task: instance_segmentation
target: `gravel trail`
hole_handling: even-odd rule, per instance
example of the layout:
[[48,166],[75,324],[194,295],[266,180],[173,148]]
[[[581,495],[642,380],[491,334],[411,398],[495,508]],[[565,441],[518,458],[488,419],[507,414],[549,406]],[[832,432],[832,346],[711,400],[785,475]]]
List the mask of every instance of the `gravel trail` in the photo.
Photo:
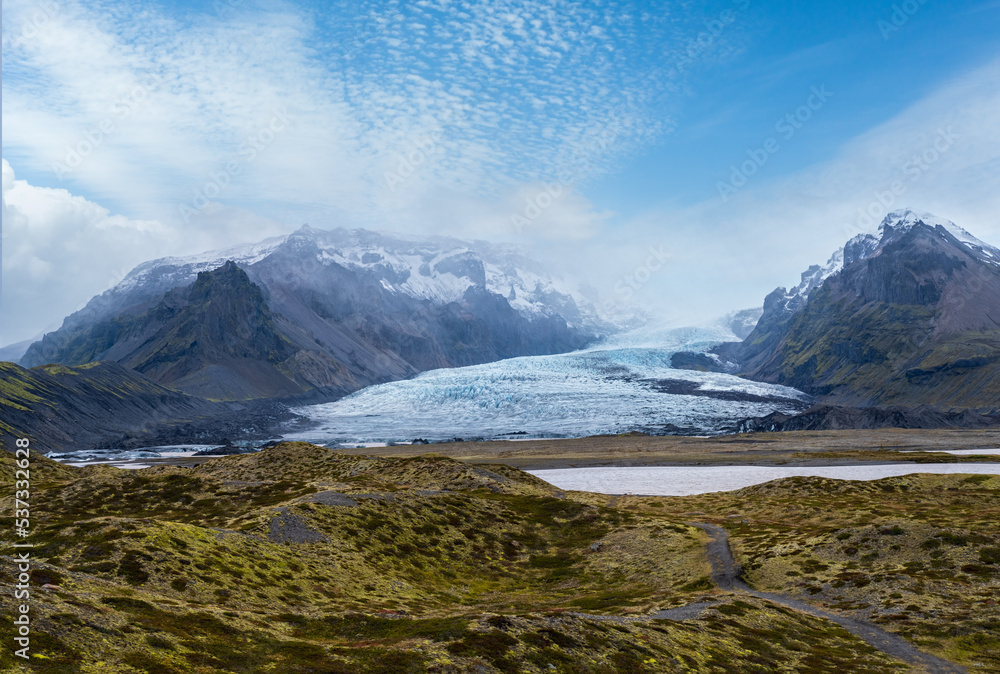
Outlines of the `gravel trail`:
[[690,523],[709,534],[708,555],[712,570],[712,579],[720,589],[741,592],[817,617],[832,621],[886,654],[915,666],[922,666],[928,672],[935,674],[948,674],[966,672],[965,668],[920,651],[907,641],[868,622],[827,611],[802,601],[780,594],[756,591],[747,585],[742,579],[742,569],[736,564],[730,549],[727,532],[721,527],[710,523]]

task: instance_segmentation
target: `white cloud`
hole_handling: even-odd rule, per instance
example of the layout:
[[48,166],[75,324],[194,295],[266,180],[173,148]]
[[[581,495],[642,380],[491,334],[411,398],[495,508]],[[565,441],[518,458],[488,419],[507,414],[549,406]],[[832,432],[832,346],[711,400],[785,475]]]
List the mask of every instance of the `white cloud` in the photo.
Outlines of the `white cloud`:
[[[171,15],[155,3],[4,1],[3,43],[4,265],[4,344],[51,326],[142,260],[215,248],[286,232],[306,222],[325,228],[342,225],[548,242],[596,236],[611,217],[584,198],[578,186],[614,168],[623,157],[670,127],[664,113],[677,80],[676,56],[704,26],[685,9],[635,17],[624,0],[593,7],[529,0],[488,2],[346,3],[335,12],[308,11],[289,4],[217,3],[216,9]],[[540,181],[562,181],[561,195],[518,230],[511,219],[537,198]],[[423,146],[427,154],[399,184],[386,177]],[[15,181],[8,160],[23,178]]]
[[[26,0],[5,2],[4,152],[23,171],[61,173],[63,182],[54,183],[100,202],[120,205],[132,216],[175,222],[183,205],[246,147],[247,138],[262,131],[275,111],[283,110],[294,120],[217,195],[218,202],[270,213],[294,213],[302,219],[335,212],[350,218],[370,219],[395,210],[397,198],[384,182],[385,168],[421,138],[436,133],[438,156],[407,189],[434,192],[444,189],[497,198],[526,182],[555,179],[563,168],[577,162],[577,181],[604,173],[620,158],[669,128],[664,105],[679,76],[666,74],[699,22],[678,10],[663,11],[654,20],[636,18],[620,0],[603,7],[517,0],[489,2],[424,2],[400,6],[368,1],[314,14],[282,3],[266,11],[240,5],[240,11],[171,17],[152,4],[83,3],[67,1],[27,40],[17,28],[37,7]],[[616,140],[597,157],[580,164],[595,134],[613,127]],[[87,133],[102,140],[74,171],[62,171],[77,145],[87,149]],[[112,130],[98,135],[102,123]]]
[[166,225],[154,220],[136,220],[110,213],[106,208],[62,189],[42,188],[17,179],[9,163],[4,158],[2,192],[3,243],[2,254],[2,324],[0,328],[0,346],[33,337],[41,331],[56,328],[65,316],[80,308],[92,297],[117,283],[132,267],[150,258],[170,254],[188,254],[226,246],[235,241],[262,239],[287,229],[268,220],[243,214],[237,219],[230,213],[207,213],[214,226],[207,228]]
[[586,241],[598,236],[613,214],[599,209],[588,199],[571,185],[557,182],[534,182],[514,186],[496,198],[485,198],[459,192],[440,190],[421,195],[418,200],[401,202],[388,220],[405,228],[416,224],[413,220],[430,221],[434,223],[436,232],[459,238],[483,237],[492,240],[506,240],[543,248],[551,246],[554,241]]
[[[36,185],[17,180],[4,162],[4,343],[32,334],[73,310],[140,260],[215,248],[289,231],[307,221],[317,227],[351,226],[533,241],[543,258],[588,277],[615,300],[614,284],[646,265],[651,248],[672,254],[634,294],[683,318],[697,318],[757,303],[777,284],[790,285],[807,265],[824,261],[851,233],[856,211],[905,173],[907,158],[929,146],[938,127],[950,125],[962,139],[927,168],[900,201],[950,218],[989,242],[1000,243],[997,124],[999,65],[987,65],[848,144],[834,159],[780,180],[756,179],[725,204],[715,200],[684,209],[668,206],[625,222],[588,200],[587,186],[670,128],[671,97],[691,68],[684,55],[705,24],[689,8],[630,13],[628,2],[568,4],[536,0],[381,2],[346,3],[334,13],[310,13],[287,4],[171,17],[153,4],[62,1],[38,29],[24,32],[39,4],[15,0],[4,3],[3,156]],[[51,168],[101,129],[107,128],[81,165],[58,180]],[[563,192],[518,230],[514,220],[555,181]],[[694,58],[712,59],[737,47],[738,24]],[[180,207],[196,208],[213,191],[212,203],[185,220]],[[290,119],[279,131],[266,131],[278,112]]]

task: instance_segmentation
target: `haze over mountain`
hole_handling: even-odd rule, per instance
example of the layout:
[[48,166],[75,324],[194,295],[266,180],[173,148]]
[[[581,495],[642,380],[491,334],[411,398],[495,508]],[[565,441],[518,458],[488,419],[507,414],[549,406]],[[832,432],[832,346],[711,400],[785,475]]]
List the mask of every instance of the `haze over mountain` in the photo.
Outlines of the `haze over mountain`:
[[[824,265],[810,266],[795,289],[778,288],[765,299],[764,309],[732,313],[711,330],[681,333],[639,332],[596,343],[594,337],[615,332],[582,295],[546,276],[543,268],[511,247],[443,239],[417,240],[359,230],[324,231],[305,227],[290,236],[191,258],[169,258],[145,263],[27,351],[25,365],[113,360],[170,388],[209,398],[228,400],[293,396],[306,403],[332,400],[374,384],[402,380],[432,369],[455,368],[436,377],[369,392],[394,410],[380,421],[349,401],[332,408],[301,410],[324,424],[327,433],[408,439],[410,431],[391,420],[430,415],[468,436],[502,433],[565,434],[641,428],[653,432],[723,433],[749,414],[789,414],[804,408],[796,388],[826,406],[893,407],[996,412],[1000,357],[1000,252],[949,221],[903,209],[887,216],[876,235],[856,235]],[[735,381],[696,379],[671,368],[727,373],[786,388],[749,393]],[[570,352],[589,344],[591,354],[537,362],[530,357]],[[919,425],[952,424],[956,419],[936,413],[920,417]],[[719,388],[741,390],[732,401],[709,400]],[[448,427],[425,428],[414,421],[428,437],[450,437]],[[491,368],[470,367],[518,356],[529,357]],[[478,403],[468,410],[460,404],[470,386]],[[601,410],[622,410],[602,422]],[[616,402],[606,399],[611,389],[623,397]],[[901,422],[884,414],[879,424]]]
[[298,395],[308,391],[321,398],[334,398],[371,384],[405,378],[424,370],[483,363],[516,356],[558,353],[577,349],[611,328],[583,296],[549,278],[542,266],[510,247],[437,238],[421,241],[360,230],[323,231],[305,226],[292,235],[193,258],[167,258],[141,264],[120,283],[65,320],[61,328],[30,347],[21,362],[28,366],[55,363],[77,365],[100,360],[113,360],[173,388],[204,397],[230,400]]
[[766,297],[763,314],[754,331],[740,344],[723,346],[718,353],[739,363],[740,372],[753,379],[792,386],[822,398],[823,403],[858,407],[931,405],[946,409],[975,409],[996,413],[1000,408],[1000,249],[981,241],[948,220],[906,209],[890,213],[882,222],[877,236],[861,235],[850,240],[824,267],[813,267],[803,274],[801,285],[789,291],[779,288]]

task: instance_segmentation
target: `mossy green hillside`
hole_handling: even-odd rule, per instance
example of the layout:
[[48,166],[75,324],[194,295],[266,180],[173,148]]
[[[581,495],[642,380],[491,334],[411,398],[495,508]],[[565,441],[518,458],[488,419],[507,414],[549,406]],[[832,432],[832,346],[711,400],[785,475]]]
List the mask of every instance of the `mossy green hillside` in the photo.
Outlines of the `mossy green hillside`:
[[[885,405],[937,404],[947,407],[993,409],[1000,398],[1000,384],[997,373],[1000,362],[1000,332],[969,331],[945,336],[935,336],[935,313],[925,307],[872,303],[856,309],[847,301],[818,293],[814,306],[793,320],[781,348],[781,363],[777,380],[821,395],[830,394],[826,401],[856,404],[876,402]],[[841,320],[850,313],[851,321]]]
[[[349,456],[302,443],[279,446],[256,455],[223,457],[193,469],[162,467],[131,472],[104,467],[73,469],[37,456],[31,469],[44,480],[33,494],[33,654],[31,671],[64,672],[588,672],[729,671],[736,662],[743,670],[896,671],[902,667],[832,624],[756,601],[721,595],[712,589],[701,533],[678,517],[633,512],[567,496],[530,475],[503,466],[466,464],[434,455],[401,460]],[[642,620],[649,612],[713,598],[716,605],[695,618],[681,622]],[[0,475],[13,473],[12,456],[1,456]],[[9,566],[0,570],[0,583],[13,581]],[[8,650],[0,665],[16,666]],[[11,596],[0,600],[10,610]]]
[[[46,632],[37,640],[46,655],[22,669],[38,672],[212,672],[353,673],[470,672],[598,674],[671,672],[675,671],[740,672],[895,672],[907,670],[833,624],[752,599],[726,598],[693,621],[610,622],[572,615],[513,615],[469,614],[444,618],[391,617],[356,614],[311,618],[296,614],[245,613],[181,607],[132,594],[98,594],[65,604],[60,596],[50,600],[60,608],[41,624]],[[0,656],[0,665],[19,671],[8,650]],[[87,642],[75,638],[87,634]]]
[[[669,499],[619,498],[616,508],[644,514],[661,513],[672,519],[700,519],[725,526],[748,583],[759,590],[784,592],[836,610],[856,612],[938,656],[980,669],[1000,672],[1000,477],[987,475],[924,475],[889,478],[870,482],[839,481],[820,478],[791,478],[731,492]],[[607,497],[592,496],[585,499],[596,504],[607,503]]]
[[[37,567],[67,600],[119,592],[156,605],[212,608],[240,614],[265,610],[307,616],[383,611],[429,616],[479,611],[600,610],[604,613],[640,612],[684,602],[707,572],[697,530],[555,497],[556,490],[534,477],[504,466],[472,466],[436,456],[397,460],[350,457],[306,444],[287,444],[254,456],[223,457],[196,469],[162,467],[132,472],[103,467],[72,469],[37,456],[32,470],[51,479],[34,496],[32,543]],[[71,651],[82,654],[92,634],[71,628],[65,637]],[[45,593],[35,603],[40,612],[77,614],[65,607],[48,606]],[[14,472],[11,457],[3,456],[3,474]]]
[[27,369],[10,362],[0,362],[0,442],[9,449],[17,437],[31,438],[35,452],[58,450],[67,447],[91,447],[102,441],[156,426],[158,422],[183,423],[197,418],[220,414],[225,410],[214,404],[160,386],[139,374],[113,363],[104,362],[75,367],[48,365]]

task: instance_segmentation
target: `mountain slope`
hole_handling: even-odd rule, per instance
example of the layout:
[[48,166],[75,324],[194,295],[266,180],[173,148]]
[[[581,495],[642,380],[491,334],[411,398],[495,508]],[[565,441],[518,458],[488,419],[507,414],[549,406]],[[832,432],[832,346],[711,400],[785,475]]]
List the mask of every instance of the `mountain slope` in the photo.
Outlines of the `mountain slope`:
[[106,358],[142,372],[162,384],[200,396],[229,400],[309,394],[316,399],[332,399],[375,383],[402,379],[428,369],[476,364],[517,356],[574,351],[593,339],[598,323],[585,299],[562,292],[513,249],[477,244],[486,254],[452,240],[408,241],[361,230],[327,232],[306,227],[287,237],[229,251],[236,259],[220,264],[216,253],[188,259],[169,258],[141,265],[115,288],[92,300],[84,310],[67,318],[62,328],[32,346],[21,361],[28,366],[49,363],[80,364]]
[[[227,400],[296,395],[310,389],[324,388],[331,396],[359,388],[349,369],[318,350],[312,339],[307,340],[283,319],[279,321],[267,306],[261,288],[231,261],[216,270],[200,273],[193,284],[167,292],[157,304],[140,313],[125,313],[81,327],[73,332],[48,336],[30,353],[34,358],[72,364],[112,360],[171,388],[202,397]],[[402,375],[410,373],[403,362],[396,369]],[[293,332],[294,341],[283,333]],[[303,342],[315,350],[303,349]]]
[[399,295],[440,305],[461,300],[467,289],[475,287],[503,296],[515,310],[527,317],[547,314],[560,316],[573,326],[587,332],[599,332],[610,328],[584,296],[559,279],[553,278],[544,264],[531,258],[516,246],[441,237],[418,238],[359,229],[320,230],[306,225],[290,235],[187,257],[170,257],[153,260],[138,265],[119,284],[91,300],[86,307],[65,319],[64,329],[106,318],[157,299],[169,290],[192,283],[200,272],[216,269],[231,260],[247,272],[254,282],[260,282],[255,270],[276,253],[292,266],[281,271],[289,278],[303,275],[301,267],[339,267]]
[[99,363],[71,368],[57,365],[28,369],[6,362],[0,362],[0,436],[5,447],[12,447],[14,437],[30,437],[33,446],[42,451],[93,446],[95,442],[152,429],[161,421],[169,419],[192,419],[215,416],[226,411],[221,406],[164,388],[136,373],[113,363]]
[[268,390],[276,394],[298,392],[298,388],[273,367],[293,355],[295,349],[274,330],[272,317],[264,302],[259,287],[251,284],[245,273],[231,262],[215,271],[200,273],[193,285],[171,291],[157,304],[141,314],[124,314],[95,324],[80,332],[57,352],[56,359],[73,364],[104,360],[114,361],[174,388],[215,398],[245,398],[253,390]]
[[739,347],[730,347],[726,355],[737,358],[749,378],[792,386],[824,398],[823,403],[864,407],[876,405],[912,406],[926,404],[952,409],[996,410],[1000,405],[1000,251],[979,241],[952,223],[909,211],[896,211],[883,221],[877,245],[845,257],[846,264],[811,291],[800,307],[781,306],[778,290],[768,296],[763,317],[754,331]]

